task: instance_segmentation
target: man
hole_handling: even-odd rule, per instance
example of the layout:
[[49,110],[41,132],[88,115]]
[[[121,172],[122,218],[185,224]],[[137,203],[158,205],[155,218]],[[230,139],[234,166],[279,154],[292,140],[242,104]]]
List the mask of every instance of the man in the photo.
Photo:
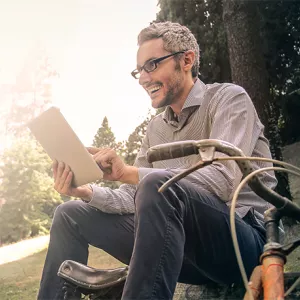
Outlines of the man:
[[[175,23],[166,22],[153,24],[142,30],[138,37],[137,68],[131,73],[150,96],[153,108],[167,107],[165,111],[153,118],[150,122],[139,153],[133,166],[127,166],[112,149],[89,149],[97,163],[112,169],[111,174],[105,174],[103,178],[124,182],[118,190],[87,185],[76,189],[71,186],[72,171],[61,162],[54,164],[55,189],[60,193],[80,198],[84,201],[70,201],[59,206],[55,213],[51,230],[49,247],[40,288],[39,299],[60,299],[62,282],[56,275],[59,266],[67,258],[86,264],[89,244],[101,248],[129,266],[129,272],[121,299],[171,299],[177,282],[199,284],[211,281],[225,283],[241,281],[231,239],[229,224],[229,209],[231,197],[242,176],[235,162],[219,163],[205,167],[187,176],[162,193],[158,193],[158,188],[168,179],[199,161],[199,155],[151,163],[146,161],[146,151],[152,146],[173,141],[205,139],[209,138],[225,140],[240,148],[246,155],[270,157],[268,143],[263,134],[263,126],[260,122],[251,100],[243,88],[232,84],[217,84],[206,85],[197,78],[199,70],[199,47],[193,34],[185,27]],[[265,239],[265,232],[262,223],[262,214],[270,206],[245,187],[238,200],[236,226],[241,252],[248,275],[258,263]],[[274,188],[276,181],[272,173],[265,173],[261,178],[269,187]],[[256,163],[255,168],[266,166],[266,163]]]

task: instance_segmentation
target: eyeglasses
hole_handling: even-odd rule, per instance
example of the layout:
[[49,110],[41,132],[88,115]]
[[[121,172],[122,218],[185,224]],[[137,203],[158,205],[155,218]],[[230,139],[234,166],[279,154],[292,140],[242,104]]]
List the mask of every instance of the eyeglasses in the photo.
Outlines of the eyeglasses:
[[150,60],[146,62],[143,66],[138,69],[133,70],[131,73],[131,74],[135,79],[139,79],[140,77],[140,73],[144,70],[148,73],[152,72],[158,67],[158,63],[172,56],[186,52],[187,51],[179,51],[168,55],[155,59]]

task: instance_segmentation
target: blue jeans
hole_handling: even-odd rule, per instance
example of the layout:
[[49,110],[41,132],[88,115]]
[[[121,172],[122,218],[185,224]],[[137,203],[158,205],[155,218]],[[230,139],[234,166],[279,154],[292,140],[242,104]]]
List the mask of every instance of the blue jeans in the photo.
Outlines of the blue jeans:
[[[62,281],[56,274],[60,265],[64,260],[69,259],[86,264],[88,256],[88,244],[102,249],[129,266],[129,272],[124,289],[122,299],[172,299],[175,288],[177,282],[200,284],[211,281],[222,283],[240,282],[241,278],[232,244],[229,220],[229,209],[225,203],[200,188],[196,188],[188,181],[184,179],[174,184],[163,193],[158,193],[157,189],[172,175],[164,170],[147,175],[140,183],[135,196],[135,203],[136,211],[134,215],[116,215],[103,213],[80,201],[70,201],[59,206],[56,210],[50,233],[50,242],[42,277],[38,299],[42,300],[51,299],[62,299]],[[244,219],[236,217],[236,224],[237,234],[242,256],[248,276],[259,261],[265,240],[265,231],[255,220],[250,211]]]

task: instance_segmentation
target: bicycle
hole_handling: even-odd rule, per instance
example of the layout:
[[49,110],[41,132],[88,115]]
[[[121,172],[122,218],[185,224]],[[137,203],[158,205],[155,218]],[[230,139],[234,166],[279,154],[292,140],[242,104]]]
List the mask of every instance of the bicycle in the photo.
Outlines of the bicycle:
[[[149,149],[147,154],[147,158],[150,163],[155,161],[176,158],[196,154],[200,154],[201,160],[195,165],[175,176],[162,185],[159,191],[162,192],[173,183],[183,178],[196,170],[218,161],[231,160],[235,160],[243,174],[243,179],[235,191],[232,202],[230,212],[230,222],[232,233],[233,244],[246,292],[244,300],[258,300],[262,296],[266,299],[283,299],[292,293],[295,288],[300,282],[300,276],[285,294],[284,291],[284,274],[283,267],[286,261],[286,256],[300,245],[300,239],[293,242],[287,245],[281,245],[279,239],[279,223],[282,217],[286,216],[298,221],[300,221],[300,208],[290,200],[280,195],[263,184],[257,175],[262,172],[273,170],[288,172],[300,177],[300,169],[292,165],[276,160],[258,157],[248,157],[244,155],[242,151],[230,143],[219,140],[207,139],[205,140],[176,142],[154,146]],[[239,192],[246,183],[258,195],[274,206],[265,212],[265,225],[267,242],[264,247],[263,253],[261,256],[261,265],[256,267],[253,272],[249,282],[246,274],[239,249],[235,229],[235,207]],[[58,275],[65,279],[67,283],[74,289],[80,291],[91,299],[102,299],[105,289],[124,284],[128,270],[127,267],[112,271],[114,276],[106,278],[107,282],[95,279],[102,277],[93,277],[92,274],[97,273],[101,274],[102,270],[98,270],[70,261],[66,261],[61,266]],[[273,163],[286,167],[268,167],[256,170],[252,169],[250,161],[259,160]],[[220,152],[229,156],[227,157],[215,157],[215,152]],[[67,274],[64,270],[65,266],[70,272],[70,264],[75,271]],[[119,299],[120,293],[114,298],[104,298],[107,299]]]

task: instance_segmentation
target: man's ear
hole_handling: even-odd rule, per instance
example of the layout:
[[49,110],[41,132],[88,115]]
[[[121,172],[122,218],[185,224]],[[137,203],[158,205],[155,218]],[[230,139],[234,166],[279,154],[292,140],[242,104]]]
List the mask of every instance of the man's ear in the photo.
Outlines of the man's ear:
[[195,55],[194,51],[190,50],[189,50],[184,53],[184,62],[183,69],[186,71],[188,71],[192,69],[195,59]]

